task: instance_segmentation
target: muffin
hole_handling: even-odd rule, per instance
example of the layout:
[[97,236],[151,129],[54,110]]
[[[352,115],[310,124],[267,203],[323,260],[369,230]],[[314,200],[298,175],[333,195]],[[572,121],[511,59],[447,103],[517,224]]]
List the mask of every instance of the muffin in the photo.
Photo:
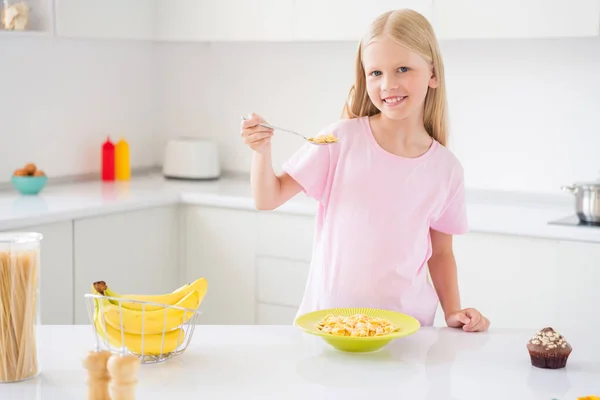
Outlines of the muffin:
[[528,349],[532,365],[539,368],[552,369],[557,369],[565,367],[569,356],[572,351],[572,347],[563,336],[556,332],[550,327],[546,327],[536,333],[527,343],[527,349]]

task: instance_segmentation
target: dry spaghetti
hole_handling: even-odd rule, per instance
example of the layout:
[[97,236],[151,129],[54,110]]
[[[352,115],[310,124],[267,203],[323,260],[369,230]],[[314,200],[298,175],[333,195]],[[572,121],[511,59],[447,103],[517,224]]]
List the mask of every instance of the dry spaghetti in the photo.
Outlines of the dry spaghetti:
[[29,378],[37,374],[39,369],[36,338],[36,306],[38,291],[38,271],[39,253],[35,250],[13,252],[0,252],[0,382],[14,382]]

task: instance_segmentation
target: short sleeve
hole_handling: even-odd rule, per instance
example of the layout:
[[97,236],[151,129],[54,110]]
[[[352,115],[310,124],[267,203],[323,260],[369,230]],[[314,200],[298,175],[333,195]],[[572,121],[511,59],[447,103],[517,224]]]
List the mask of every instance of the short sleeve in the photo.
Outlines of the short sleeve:
[[322,200],[326,191],[331,160],[329,146],[323,146],[307,143],[293,154],[283,165],[283,170],[287,173],[302,186],[303,191],[306,195],[319,201]]
[[440,213],[436,218],[432,220],[431,228],[437,231],[448,234],[463,234],[468,232],[468,223],[466,207],[466,201],[463,169],[459,165],[453,177],[449,193]]

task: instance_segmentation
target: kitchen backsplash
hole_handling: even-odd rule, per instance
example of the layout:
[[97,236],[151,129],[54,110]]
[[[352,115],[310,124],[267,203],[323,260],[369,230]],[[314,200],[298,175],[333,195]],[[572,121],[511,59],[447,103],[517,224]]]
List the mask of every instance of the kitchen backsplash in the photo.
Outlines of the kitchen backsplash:
[[108,133],[116,140],[122,132],[130,143],[132,166],[141,167],[156,164],[153,137],[156,94],[156,84],[153,45],[149,43],[89,40],[56,40],[49,37],[21,36],[6,33],[0,36],[0,75],[4,77],[0,99],[0,182],[8,182],[13,171],[30,161],[37,163],[50,177],[85,174],[99,171],[101,146]]
[[[600,38],[595,39],[460,41],[442,43],[447,75],[451,124],[451,148],[464,164],[467,186],[490,189],[559,193],[561,184],[579,180],[596,180],[600,175],[600,78]],[[272,123],[296,129],[310,136],[339,117],[349,88],[353,81],[355,43],[277,44],[226,44],[162,44],[157,47],[162,104],[158,137],[160,148],[165,137],[184,134],[213,137],[220,142],[225,170],[248,171],[251,163],[251,151],[244,146],[239,135],[239,115],[254,111],[263,115]],[[274,161],[278,166],[302,144],[295,136],[281,134],[274,139]]]
[[[124,133],[130,143],[132,167],[146,167],[161,162],[165,140],[171,136],[190,135],[215,138],[219,142],[224,170],[249,172],[252,152],[244,146],[239,135],[239,117],[255,110],[270,121],[312,135],[339,117],[354,74],[355,43],[161,43],[61,39],[11,36],[0,37],[0,72],[6,77],[0,102],[0,149],[7,149],[0,158],[0,182],[6,182],[14,169],[31,160],[39,164],[51,177],[96,172],[100,165],[100,146],[106,135]],[[600,38],[593,39],[461,41],[441,43],[446,65],[451,122],[451,148],[464,164],[468,186],[477,188],[558,193],[561,184],[598,178],[600,171],[597,150],[600,145],[600,80],[595,78],[600,70]],[[274,160],[277,167],[302,144],[296,137],[280,134],[274,139]]]

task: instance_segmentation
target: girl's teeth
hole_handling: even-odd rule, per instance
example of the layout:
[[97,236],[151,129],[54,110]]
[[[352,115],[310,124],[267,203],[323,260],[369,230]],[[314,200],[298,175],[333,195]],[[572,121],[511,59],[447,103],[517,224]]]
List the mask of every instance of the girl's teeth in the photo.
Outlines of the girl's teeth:
[[384,99],[384,102],[389,103],[395,103],[402,100],[405,97],[393,97],[395,98],[390,98]]

